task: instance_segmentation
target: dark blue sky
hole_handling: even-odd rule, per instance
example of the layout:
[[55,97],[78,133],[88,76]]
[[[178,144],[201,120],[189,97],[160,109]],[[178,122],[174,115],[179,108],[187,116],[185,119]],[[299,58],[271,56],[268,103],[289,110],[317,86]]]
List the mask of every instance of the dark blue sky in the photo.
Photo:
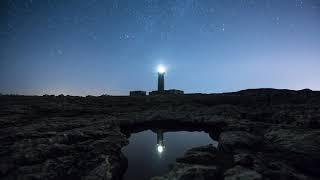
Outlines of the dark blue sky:
[[156,88],[156,68],[159,63],[167,66],[166,88],[176,88],[191,92],[220,92],[263,87],[297,89],[309,88],[320,91],[320,1],[315,0],[166,0],[53,0],[1,0],[0,38],[0,92],[5,93],[36,94],[50,94],[97,95],[105,93],[127,95],[129,90],[152,90]]

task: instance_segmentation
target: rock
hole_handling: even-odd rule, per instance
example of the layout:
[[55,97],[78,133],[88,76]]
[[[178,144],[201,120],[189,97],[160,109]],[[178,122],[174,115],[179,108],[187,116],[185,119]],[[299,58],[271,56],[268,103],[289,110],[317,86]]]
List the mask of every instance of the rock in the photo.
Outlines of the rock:
[[96,179],[110,180],[112,179],[112,175],[110,162],[109,161],[107,156],[104,162],[103,162],[89,173],[85,178],[84,176],[84,180],[98,180]]
[[201,146],[192,148],[188,150],[187,150],[185,154],[192,154],[198,152],[207,152],[213,154],[215,154],[217,152],[217,148],[212,144],[208,144],[210,145]]
[[[110,128],[103,128],[104,121],[99,121],[80,127],[79,126],[87,121],[80,122],[77,129],[74,129],[71,123],[71,130],[68,130],[68,120],[66,125],[59,121],[62,125],[56,127],[64,129],[53,133],[42,133],[38,131],[39,126],[33,126],[21,130],[23,133],[18,134],[19,138],[16,138],[14,143],[6,142],[8,151],[2,151],[6,158],[1,157],[0,162],[1,171],[0,172],[3,179],[66,179],[121,179],[126,163],[120,149],[128,143],[126,137],[121,133],[119,128],[112,125],[108,126]],[[17,135],[12,133],[12,136]]]
[[0,177],[2,177],[6,175],[9,171],[15,168],[15,162],[12,160],[8,158],[2,158],[0,161]]
[[[79,179],[87,177],[93,179],[107,178],[120,179],[127,165],[126,159],[121,152],[121,148],[127,144],[127,138],[121,132],[131,133],[155,128],[182,130],[192,130],[208,132],[213,139],[219,140],[219,145],[217,150],[205,147],[195,148],[187,152],[184,157],[178,158],[178,162],[170,176],[184,178],[213,176],[238,165],[246,169],[242,172],[257,172],[267,179],[276,179],[280,177],[286,179],[319,179],[319,162],[320,92],[308,90],[299,91],[268,89],[252,89],[238,92],[213,94],[192,94],[177,96],[148,96],[140,98],[110,96],[89,98],[70,96],[57,97],[51,96],[26,96],[4,95],[0,97],[0,179]],[[222,162],[227,162],[225,167]]]
[[209,145],[197,147],[187,150],[183,157],[177,158],[175,163],[171,169],[166,175],[152,178],[152,180],[166,180],[164,179],[172,180],[170,179],[185,180],[194,179],[198,180],[215,179],[220,177],[221,173],[220,167],[216,166],[217,162],[216,154],[217,150],[211,143]]
[[[261,168],[259,172],[260,173],[261,173],[265,179],[279,179],[280,176],[282,180],[283,179],[286,180],[286,179],[303,180],[313,180],[317,179],[310,176],[307,176],[296,170],[296,169],[289,166],[285,163],[277,160],[277,159],[269,160],[271,159],[265,159],[264,162],[268,162],[264,164],[263,171]],[[256,170],[257,172],[259,171],[257,170]]]
[[220,170],[215,166],[192,165],[190,164],[176,163],[172,170],[165,175],[164,176],[154,177],[150,179],[153,180],[207,180],[218,179],[220,176]]
[[258,149],[260,144],[262,140],[262,138],[246,132],[242,131],[226,131],[228,132],[223,132],[220,134],[219,141],[218,149],[226,153],[230,153],[236,151],[243,150],[252,151]]
[[277,157],[288,161],[286,162],[296,167],[306,172],[306,173],[310,173],[317,176],[320,176],[320,168],[319,164],[320,160],[320,130],[311,130],[305,131],[307,130],[289,129],[273,129],[265,134],[266,146],[267,149]]
[[234,157],[234,164],[243,166],[248,167],[252,167],[253,163],[253,158],[251,154],[243,153],[239,153],[241,154],[236,154],[232,157]]
[[184,156],[176,159],[176,162],[182,163],[193,164],[209,165],[213,165],[217,163],[216,160],[216,148],[212,145],[206,145],[208,146],[204,146],[193,148],[187,151]]
[[241,166],[236,166],[232,168],[227,170],[224,174],[224,179],[227,180],[263,180],[262,175],[255,171]]

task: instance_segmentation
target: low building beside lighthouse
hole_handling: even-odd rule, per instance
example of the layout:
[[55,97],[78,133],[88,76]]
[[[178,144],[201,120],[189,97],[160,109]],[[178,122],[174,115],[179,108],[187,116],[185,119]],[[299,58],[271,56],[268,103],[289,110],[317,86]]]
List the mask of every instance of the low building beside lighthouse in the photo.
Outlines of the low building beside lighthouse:
[[166,94],[164,95],[168,94],[166,95],[170,94],[175,95],[179,95],[184,94],[184,91],[176,89],[168,89],[170,90],[158,91],[153,91],[149,92],[149,95],[159,95]]
[[146,91],[130,91],[130,96],[146,96]]

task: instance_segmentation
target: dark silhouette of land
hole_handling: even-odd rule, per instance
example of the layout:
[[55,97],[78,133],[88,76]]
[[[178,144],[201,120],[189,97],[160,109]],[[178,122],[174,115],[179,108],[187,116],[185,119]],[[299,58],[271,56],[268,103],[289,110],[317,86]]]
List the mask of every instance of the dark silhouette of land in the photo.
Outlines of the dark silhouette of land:
[[121,152],[121,148],[128,144],[128,137],[133,133],[149,129],[204,131],[210,134],[211,139],[217,140],[219,144],[217,148],[210,146],[196,147],[187,151],[183,157],[178,157],[176,162],[168,173],[160,177],[154,177],[153,180],[174,179],[234,179],[241,177],[248,179],[320,179],[320,92],[306,89],[301,91],[269,89],[251,89],[232,93],[208,94],[163,95],[135,97],[125,96],[76,97],[72,96],[26,96],[4,95],[0,96],[0,179],[120,179],[127,168],[127,160]]

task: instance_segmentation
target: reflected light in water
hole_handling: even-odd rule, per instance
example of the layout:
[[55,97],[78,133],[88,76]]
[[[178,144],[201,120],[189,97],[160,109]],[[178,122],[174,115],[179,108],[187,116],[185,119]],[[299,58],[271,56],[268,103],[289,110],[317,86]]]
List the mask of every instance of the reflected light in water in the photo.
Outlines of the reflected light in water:
[[[152,131],[149,130],[131,134],[129,141],[131,141],[129,145],[123,148],[123,153],[128,159],[128,168],[124,176],[123,180],[148,180],[152,177],[162,175],[166,173],[169,169],[169,165],[175,163],[177,157],[182,157],[188,149],[205,145],[212,143],[216,146],[217,142],[212,140],[207,133],[203,132],[171,131],[173,132],[157,129],[155,129]],[[160,144],[162,147],[162,152],[157,151]],[[161,148],[158,149],[161,151]]]
[[162,154],[161,153],[163,152],[164,148],[162,145],[158,145],[157,148],[158,153]]
[[163,132],[162,130],[158,130],[157,133],[157,150],[160,155],[164,150],[165,146],[164,145],[163,136]]

